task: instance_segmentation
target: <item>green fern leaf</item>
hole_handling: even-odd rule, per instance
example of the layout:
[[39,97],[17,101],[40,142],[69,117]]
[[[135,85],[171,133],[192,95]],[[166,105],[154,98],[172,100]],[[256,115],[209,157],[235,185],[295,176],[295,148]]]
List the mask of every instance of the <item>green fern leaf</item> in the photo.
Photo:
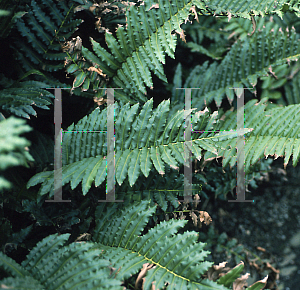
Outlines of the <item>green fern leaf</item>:
[[[99,43],[91,39],[93,47],[94,53],[90,52],[87,48],[82,48],[82,53],[86,61],[81,63],[83,64],[81,71],[83,72],[92,66],[101,69],[101,75],[113,79],[109,81],[109,86],[123,88],[122,92],[116,92],[116,98],[122,97],[124,100],[128,100],[127,95],[135,94],[138,100],[145,102],[146,86],[152,88],[153,84],[151,74],[151,70],[162,80],[167,82],[162,66],[165,62],[165,53],[173,58],[176,45],[176,35],[173,30],[181,31],[180,25],[189,17],[191,5],[204,6],[198,1],[179,1],[178,3],[170,5],[166,0],[157,2],[159,9],[149,7],[154,3],[145,0],[145,5],[141,5],[137,7],[132,6],[127,10],[126,15],[127,22],[126,29],[119,27],[116,33],[116,39],[111,33],[106,31],[105,38],[109,51],[101,47]],[[66,69],[70,72],[74,72],[75,69],[74,62],[79,63],[71,57],[72,61],[72,67]],[[90,84],[94,83],[89,76],[89,83],[84,86],[86,90]]]
[[150,153],[151,159],[156,169],[161,175],[165,174],[164,171],[164,167],[163,162],[160,156],[159,148],[157,147],[152,146],[150,150]]
[[[15,278],[10,277],[8,278],[6,278],[1,281],[1,288],[3,289],[8,288],[17,289],[26,289],[31,290],[35,289],[40,290],[44,289],[43,285],[34,279],[30,277],[13,277]],[[24,285],[28,285],[27,286],[26,288],[24,288]]]
[[95,247],[94,243],[73,243],[68,245],[64,245],[71,234],[63,234],[59,236],[55,234],[47,237],[37,244],[27,256],[25,260],[20,265],[2,253],[0,253],[0,267],[4,268],[6,272],[10,272],[14,277],[5,278],[0,282],[3,288],[15,288],[20,287],[27,290],[34,289],[82,289],[86,290],[91,289],[108,289],[121,290],[121,281],[110,276],[109,262],[98,258],[100,253]]
[[40,108],[49,110],[48,105],[52,105],[51,99],[55,98],[53,95],[43,88],[47,87],[47,84],[39,82],[33,81],[16,82],[11,84],[10,85],[7,78],[3,77],[1,81],[5,88],[0,92],[0,106],[3,110],[18,116],[30,119],[30,115],[37,116],[36,111],[32,108],[33,105]]
[[[9,118],[0,122],[0,170],[4,170],[11,166],[24,166],[29,167],[27,161],[35,161],[32,157],[26,150],[26,146],[29,146],[31,143],[24,138],[19,136],[20,134],[31,131],[31,128],[25,124],[24,120],[17,119],[13,117]],[[0,176],[0,190],[4,188],[10,188],[11,184],[7,180]]]
[[[165,164],[175,168],[184,163],[184,115],[183,111],[169,115],[169,109],[170,101],[164,101],[152,112],[152,98],[143,107],[138,115],[138,103],[132,106],[126,105],[122,108],[116,103],[115,112],[118,117],[115,126],[116,137],[115,176],[119,186],[123,183],[127,176],[131,187],[135,183],[141,172],[147,177],[153,166],[161,174],[165,174]],[[100,112],[97,108],[90,115],[83,118],[76,126],[71,125],[63,136],[62,149],[63,154],[62,159],[63,164],[62,173],[62,186],[71,181],[72,190],[81,182],[84,195],[88,192],[95,178],[97,187],[105,178],[105,167],[109,166],[104,159],[107,153],[105,132],[107,115],[107,109]],[[203,149],[216,153],[221,135],[215,138],[213,134],[208,135],[194,134],[190,148],[194,156],[200,160]],[[49,189],[53,195],[53,181],[54,173],[47,175],[43,173],[35,176],[28,182],[27,187],[43,182],[40,192],[42,196]],[[193,128],[198,129],[199,125],[207,131],[216,121],[216,113],[209,118],[206,114],[196,114],[193,118]],[[234,134],[227,133],[228,139],[233,138]],[[223,140],[227,136],[222,136]]]
[[141,150],[138,150],[137,148],[135,149],[134,149],[131,156],[131,160],[129,162],[129,169],[128,169],[130,173],[129,176],[129,182],[132,186],[135,183],[139,176],[140,170],[140,166]]
[[30,275],[27,271],[12,259],[9,257],[8,257],[1,252],[0,253],[0,266],[1,266],[8,272],[15,277],[18,277],[23,278]]
[[267,14],[276,14],[282,18],[283,12],[291,11],[295,13],[299,17],[300,10],[296,2],[292,1],[278,0],[280,1],[269,0],[265,0],[258,2],[253,1],[250,6],[247,1],[241,1],[239,6],[236,5],[235,1],[228,1],[224,2],[220,0],[203,0],[204,4],[206,8],[204,11],[208,14],[214,15],[217,14],[228,14],[228,17],[242,17],[250,19],[250,11],[256,15],[260,15],[263,17]]
[[[284,156],[284,167],[288,164],[290,158],[293,154],[293,165],[295,167],[300,157],[299,145],[300,145],[299,135],[297,131],[298,127],[293,124],[299,124],[299,105],[292,105],[284,107],[275,108],[265,111],[265,102],[268,100],[264,97],[259,104],[255,99],[248,102],[245,106],[245,127],[251,125],[254,129],[245,137],[245,172],[248,173],[251,166],[257,162],[260,158],[269,156],[270,155],[277,157]],[[224,148],[218,152],[218,156],[222,156],[226,157],[223,161],[223,166],[226,166],[229,162],[232,167],[236,161],[236,148],[236,140],[234,139],[223,141],[220,138],[220,148]],[[225,121],[220,128],[222,130],[228,131],[236,127],[236,112],[227,112]],[[205,159],[213,156],[207,151]],[[228,145],[231,149],[226,151],[224,150]],[[218,133],[217,135],[212,138],[218,138]]]
[[142,201],[125,207],[123,211],[117,215],[115,214],[113,219],[106,214],[106,222],[102,221],[102,215],[101,217],[98,210],[96,217],[101,223],[96,225],[94,241],[98,243],[100,249],[104,250],[102,254],[105,259],[109,259],[116,269],[116,277],[123,280],[128,278],[136,273],[147,263],[153,267],[147,271],[144,284],[142,289],[150,290],[153,284],[157,288],[162,289],[168,282],[168,289],[220,289],[224,290],[229,289],[215,282],[201,278],[201,275],[213,264],[204,260],[209,252],[203,249],[205,244],[197,242],[197,233],[188,231],[178,235],[178,230],[184,226],[187,221],[183,220],[171,220],[162,222],[142,236],[139,236],[146,225],[149,218],[155,211],[155,207],[148,207],[149,201]]
[[150,151],[145,147],[143,147],[141,151],[141,158],[140,160],[144,162],[141,162],[141,170],[145,177],[148,177],[150,171],[152,166],[150,156]]
[[15,43],[19,49],[18,56],[20,61],[26,70],[32,69],[32,61],[35,65],[39,65],[39,69],[50,71],[56,71],[63,68],[63,63],[66,53],[60,52],[61,46],[56,38],[61,39],[67,39],[81,22],[81,20],[71,20],[71,13],[72,7],[68,7],[61,3],[54,5],[51,1],[45,0],[41,1],[43,5],[35,3],[37,2],[33,0],[31,2],[31,8],[23,18],[17,21],[17,27],[22,36],[24,36],[30,44],[30,47],[22,40],[18,39]]
[[259,78],[268,75],[268,72],[278,66],[298,59],[300,51],[300,48],[296,33],[294,30],[282,32],[282,29],[271,31],[279,25],[273,24],[273,28],[271,25],[261,31],[257,31],[252,37],[237,41],[219,65],[215,62],[209,66],[207,61],[201,66],[196,66],[191,72],[183,87],[195,87],[199,88],[193,95],[193,105],[199,109],[203,109],[204,102],[209,103],[214,100],[219,108],[225,93],[229,102],[232,103],[234,95],[231,88],[243,87],[252,88],[250,91],[255,93],[255,87]]
[[130,155],[131,153],[129,149],[126,149],[123,153],[118,160],[116,160],[117,169],[116,172],[116,178],[117,182],[121,185],[126,177],[128,170],[129,163],[130,159]]

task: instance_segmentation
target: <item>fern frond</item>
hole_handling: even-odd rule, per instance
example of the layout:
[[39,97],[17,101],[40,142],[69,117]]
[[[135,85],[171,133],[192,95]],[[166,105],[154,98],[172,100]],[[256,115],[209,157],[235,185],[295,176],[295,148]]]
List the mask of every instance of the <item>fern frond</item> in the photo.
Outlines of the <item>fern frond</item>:
[[[288,164],[290,158],[293,154],[293,165],[295,167],[300,157],[300,143],[299,126],[295,125],[300,123],[300,119],[299,115],[300,109],[300,105],[292,105],[265,110],[265,103],[267,99],[265,98],[258,103],[254,98],[245,105],[245,126],[251,126],[254,130],[245,137],[245,172],[248,172],[250,167],[261,158],[265,156],[266,158],[270,155],[275,157],[284,156],[284,167]],[[232,167],[236,161],[236,140],[229,140],[225,141],[220,141],[220,146],[223,148],[229,148],[229,150],[222,149],[218,152],[218,156],[224,157],[223,162],[223,166],[229,163]],[[237,125],[236,122],[236,112],[227,112],[225,120],[219,129],[227,131],[231,129],[235,130]],[[213,157],[213,155],[206,151],[205,158]]]
[[70,234],[56,234],[46,237],[35,246],[20,265],[10,258],[0,252],[0,267],[11,276],[0,281],[2,288],[40,289],[52,290],[57,289],[107,289],[120,290],[124,288],[120,284],[142,269],[145,264],[149,265],[143,285],[143,289],[152,289],[152,285],[159,289],[166,287],[170,289],[228,290],[241,271],[243,265],[239,265],[215,282],[202,277],[213,263],[205,260],[210,251],[204,250],[205,243],[197,242],[198,233],[191,231],[187,231],[182,234],[177,233],[188,221],[171,219],[167,222],[162,222],[141,236],[149,219],[155,212],[155,206],[149,207],[149,201],[142,201],[125,207],[120,211],[117,205],[113,204],[104,211],[104,203],[100,204],[96,211],[96,226],[94,235],[92,236],[93,242],[76,242],[67,244]]
[[8,79],[3,76],[1,82],[5,88],[0,91],[0,105],[1,109],[10,113],[21,117],[30,119],[30,115],[37,116],[36,112],[33,107],[34,106],[44,109],[49,109],[48,105],[52,105],[51,99],[55,98],[53,95],[43,88],[47,88],[47,84],[35,81],[30,81],[16,82],[8,86],[8,85],[3,82]]
[[61,0],[57,5],[48,0],[43,0],[39,5],[33,0],[31,2],[31,8],[25,16],[17,21],[17,27],[22,36],[24,36],[27,41],[25,41],[19,38],[16,40],[15,44],[19,49],[18,57],[21,64],[22,64],[26,71],[30,70],[34,67],[52,72],[63,68],[63,62],[66,55],[65,53],[61,51],[61,46],[58,40],[67,39],[81,22],[81,20],[72,20],[71,17],[72,13],[71,12],[73,7],[68,7]]
[[[115,147],[116,153],[115,160],[116,180],[120,186],[128,175],[131,187],[142,172],[146,178],[153,167],[161,174],[165,173],[164,166],[166,164],[173,168],[178,168],[179,164],[184,164],[184,109],[169,115],[169,109],[170,101],[164,101],[152,112],[153,99],[149,99],[137,115],[138,104],[132,106],[128,103],[121,108],[115,103],[116,122],[115,127]],[[71,125],[63,136],[63,155],[62,184],[70,183],[73,190],[81,181],[83,193],[86,194],[90,188],[93,181],[95,181],[95,186],[99,186],[105,179],[107,166],[105,158],[107,152],[106,143],[106,129],[107,110],[100,111],[96,108],[90,115],[83,118],[76,126]],[[207,150],[211,152],[216,152],[217,142],[212,140],[214,134],[206,132],[193,134],[190,150],[196,158],[200,159],[202,150]],[[216,114],[209,116],[208,112],[198,112],[192,117],[193,130],[211,130],[215,124]],[[53,173],[43,172],[34,176],[27,184],[28,188],[39,183],[43,182],[40,194],[44,194],[52,190],[53,182]],[[233,138],[235,134],[230,132],[226,138]]]
[[250,3],[246,0],[239,1],[239,5],[236,5],[236,1],[232,0],[225,2],[221,0],[203,0],[206,7],[204,10],[205,14],[216,15],[228,15],[228,17],[241,17],[246,18],[250,20],[250,13],[253,13],[255,15],[260,15],[263,17],[266,15],[273,14],[277,15],[281,18],[285,12],[289,11],[295,13],[298,18],[300,15],[300,11],[298,3],[296,1],[290,0],[289,1],[283,0],[276,1],[274,0],[252,1]]
[[[81,76],[82,82],[75,82],[76,86],[82,85],[85,90],[89,88],[90,84],[94,84],[96,75],[95,68],[99,74],[110,79],[109,86],[122,88],[125,90],[116,92],[116,98],[122,98],[127,101],[130,99],[125,95],[135,94],[138,100],[145,102],[146,86],[152,88],[153,86],[151,75],[151,71],[155,73],[161,80],[167,82],[162,65],[165,63],[165,53],[173,58],[176,45],[176,35],[173,31],[181,31],[180,25],[188,18],[190,9],[194,4],[199,5],[198,1],[186,1],[182,0],[175,3],[163,0],[155,4],[151,1],[145,1],[145,5],[140,5],[139,7],[131,6],[126,13],[127,24],[126,29],[121,26],[117,29],[116,38],[110,33],[106,32],[105,36],[107,45],[110,52],[103,48],[96,41],[92,40],[93,48],[95,54],[83,47],[82,53],[87,62],[79,62],[72,58],[69,59],[72,68],[68,67],[66,71],[71,72],[77,71],[75,77]],[[93,85],[94,89],[99,85],[99,81]],[[91,72],[87,70],[94,66]]]
[[[158,290],[168,284],[168,289],[220,289],[224,290],[228,288],[207,279],[202,279],[201,275],[210,267],[212,263],[204,260],[209,252],[204,250],[205,243],[197,243],[197,233],[187,231],[182,234],[177,234],[178,230],[184,226],[187,221],[183,220],[176,220],[172,219],[167,222],[162,222],[155,227],[150,229],[147,233],[141,236],[141,233],[145,226],[150,216],[154,214],[156,208],[148,206],[149,201],[143,201],[127,206],[120,214],[114,214],[114,219],[107,213],[104,217],[97,213],[96,218],[97,222],[94,241],[98,243],[98,247],[104,250],[102,256],[106,259],[110,260],[116,269],[116,277],[121,280],[126,279],[138,272],[143,266],[146,263],[153,266],[147,272],[143,285],[143,289],[150,290],[153,284]],[[111,214],[116,211],[116,208],[110,213]]]
[[0,252],[0,267],[4,268],[6,272],[9,272],[15,278],[9,277],[0,281],[2,288],[7,288],[18,287],[22,283],[22,289],[45,289],[49,290],[56,289],[82,289],[86,290],[93,289],[112,289],[119,290],[124,289],[120,286],[121,281],[110,276],[109,262],[99,258],[100,250],[96,249],[94,243],[73,243],[65,246],[65,244],[71,234],[63,234],[59,236],[55,234],[45,238],[35,246],[20,265],[13,260]]
[[207,61],[201,66],[196,66],[191,72],[184,85],[185,88],[194,87],[200,88],[194,92],[193,99],[193,106],[202,109],[204,102],[209,103],[214,99],[219,108],[225,93],[230,103],[234,100],[234,90],[229,88],[244,87],[253,87],[249,90],[255,93],[255,87],[259,78],[267,75],[277,66],[297,60],[300,54],[300,48],[298,36],[294,29],[284,32],[277,26],[278,30],[270,31],[267,28],[262,31],[256,31],[250,39],[248,38],[243,41],[239,40],[235,43],[220,64],[214,63],[209,66]]
[[[47,87],[67,88],[70,87],[54,78],[51,72],[64,69],[64,60],[67,55],[62,49],[62,43],[71,36],[82,21],[81,19],[74,19],[73,9],[75,4],[69,7],[63,1],[59,1],[55,4],[51,1],[47,0],[43,0],[37,3],[35,0],[32,0],[30,5],[26,7],[27,12],[22,14],[22,17],[18,16],[19,20],[15,23],[19,33],[22,37],[12,37],[12,42],[11,46],[14,51],[16,57],[21,65],[20,79],[27,77],[32,72],[36,73],[33,79],[47,83]],[[80,95],[81,91],[75,90],[75,93]],[[83,96],[91,95],[87,93]]]

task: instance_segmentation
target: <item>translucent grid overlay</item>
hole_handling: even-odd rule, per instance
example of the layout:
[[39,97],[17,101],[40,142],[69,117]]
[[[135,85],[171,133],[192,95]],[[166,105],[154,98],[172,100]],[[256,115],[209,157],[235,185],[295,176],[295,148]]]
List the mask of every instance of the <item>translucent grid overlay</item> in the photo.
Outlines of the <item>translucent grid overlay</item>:
[[[254,202],[254,200],[245,200],[245,136],[240,134],[237,134],[237,184],[236,191],[237,199],[235,200],[228,200],[228,202]],[[231,89],[235,89],[235,90],[237,97],[237,131],[242,130],[244,130],[244,89],[246,88],[229,88]]]
[[[245,139],[244,135],[238,134],[238,131],[244,130],[244,88],[229,88],[234,89],[237,95],[237,130],[235,130],[237,134],[237,188],[236,186],[237,200],[230,200],[227,202],[254,202],[254,200],[245,200],[245,170],[244,166],[245,162],[245,154],[244,150],[245,144]],[[192,131],[191,124],[191,112],[189,115],[188,112],[191,108],[191,90],[200,88],[175,88],[178,89],[185,89],[185,112],[184,116],[185,120],[185,133],[184,154],[185,158],[184,171],[184,200],[178,200],[181,202],[193,202],[192,195],[192,189],[193,184],[192,181],[192,167],[191,152],[188,146],[188,144],[191,145],[191,135]],[[193,133],[198,133],[198,131],[193,131]],[[213,130],[206,132],[215,132]],[[198,202],[202,200],[198,200]]]
[[[115,200],[115,155],[114,148],[115,144],[114,127],[114,89],[122,89],[120,88],[107,88],[107,105],[113,105],[107,108],[107,131],[99,131],[85,130],[81,132],[92,132],[107,132],[107,175],[106,200],[97,200],[100,202],[123,202],[123,200]],[[55,132],[54,167],[54,200],[46,200],[46,202],[71,202],[71,200],[62,200],[62,133],[73,132],[79,132],[77,131],[63,131],[61,127],[62,122],[61,89],[70,89],[68,88],[46,88],[55,90],[54,114]],[[184,200],[178,200],[182,202],[192,202],[192,169],[191,152],[189,148],[191,145],[191,135],[192,131],[191,126],[191,113],[187,114],[191,107],[191,90],[200,88],[176,88],[177,89],[185,89],[185,112],[184,116],[185,120],[185,131],[184,135],[185,139],[184,146],[184,154],[185,158],[184,169]],[[244,135],[237,134],[237,200],[230,200],[227,202],[254,202],[254,200],[245,200],[245,172],[244,168],[245,158],[245,154],[244,150],[245,142]],[[236,90],[237,98],[237,131],[244,129],[244,88],[229,88]],[[198,133],[198,131],[193,131],[193,133]],[[164,191],[173,191],[171,190],[161,190]]]
[[55,139],[54,160],[54,200],[45,200],[45,202],[71,202],[71,200],[63,200],[62,195],[62,130],[61,126],[62,122],[62,96],[61,89],[65,88],[46,88],[49,89],[54,89],[55,94],[54,107],[54,116],[55,132],[54,141]]

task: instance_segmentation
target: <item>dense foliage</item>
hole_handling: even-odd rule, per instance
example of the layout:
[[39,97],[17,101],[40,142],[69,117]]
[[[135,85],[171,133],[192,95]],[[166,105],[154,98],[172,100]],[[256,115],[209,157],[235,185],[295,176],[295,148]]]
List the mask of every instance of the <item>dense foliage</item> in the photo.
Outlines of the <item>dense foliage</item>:
[[[214,264],[209,255],[213,238],[225,248],[235,247],[225,237],[203,229],[202,223],[209,227],[211,219],[208,213],[200,209],[202,202],[208,203],[215,199],[235,198],[237,159],[237,100],[245,90],[244,128],[239,135],[245,135],[245,189],[258,187],[257,180],[273,161],[267,156],[284,157],[284,167],[291,160],[295,167],[300,157],[299,106],[299,7],[295,1],[240,1],[238,7],[234,1],[207,0],[153,1],[107,1],[70,0],[14,1],[2,0],[0,4],[2,52],[0,83],[0,194],[1,202],[0,223],[0,268],[0,288],[28,289],[244,289],[249,274],[242,274],[244,262],[232,268]],[[63,88],[62,161],[61,169],[63,197],[68,203],[48,202],[54,195],[54,161],[53,88]],[[115,198],[124,202],[98,203],[106,198],[108,145],[107,137],[108,113],[114,107],[115,152]],[[187,147],[191,154],[193,181],[193,199],[188,204],[178,201],[184,198],[184,169]],[[266,276],[246,289],[253,290],[269,286]],[[107,105],[106,95],[109,88],[114,88],[115,105]],[[187,95],[191,91],[191,109],[185,109]],[[192,127],[191,142],[185,139],[186,129]]]

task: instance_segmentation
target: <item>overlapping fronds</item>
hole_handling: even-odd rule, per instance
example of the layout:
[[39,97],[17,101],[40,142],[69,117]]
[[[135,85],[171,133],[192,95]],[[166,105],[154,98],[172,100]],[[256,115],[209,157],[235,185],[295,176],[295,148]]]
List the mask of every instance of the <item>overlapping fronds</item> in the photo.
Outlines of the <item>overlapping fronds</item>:
[[[213,264],[204,260],[209,252],[204,250],[205,243],[197,243],[197,233],[187,231],[182,234],[177,234],[178,230],[184,226],[187,221],[171,219],[172,220],[162,222],[155,227],[149,230],[148,233],[141,236],[141,233],[148,221],[149,217],[153,215],[155,211],[155,207],[148,207],[149,201],[142,201],[126,207],[122,212],[117,214],[113,208],[101,215],[104,206],[100,205],[96,217],[97,223],[93,240],[99,244],[99,248],[103,249],[102,257],[112,262],[116,270],[116,277],[122,280],[128,278],[132,275],[139,272],[143,267],[148,266],[145,279],[143,283],[143,289],[150,290],[153,284],[156,289],[161,289],[168,283],[168,289],[201,289],[205,290],[212,289],[226,290],[228,288],[207,279],[202,279],[201,275]],[[113,213],[114,218],[110,217]]]
[[219,65],[216,61],[210,65],[206,62],[202,65],[196,66],[191,72],[184,85],[187,88],[200,88],[193,94],[193,106],[199,109],[203,108],[205,102],[208,103],[214,100],[219,107],[225,94],[231,103],[234,98],[234,90],[230,88],[239,88],[243,87],[250,88],[250,91],[256,93],[255,88],[258,78],[269,75],[275,77],[273,70],[276,66],[298,60],[300,53],[299,37],[294,29],[283,32],[278,25],[273,25],[273,30],[267,27],[261,31],[256,31],[251,38],[245,38],[243,41],[239,39],[224,58]]
[[4,268],[5,272],[9,273],[11,277],[6,278],[1,281],[2,288],[27,289],[45,289],[49,290],[60,289],[110,289],[119,290],[124,289],[120,286],[121,281],[110,276],[109,261],[101,259],[99,259],[100,250],[95,248],[94,243],[73,243],[65,246],[70,234],[63,234],[61,235],[55,234],[47,237],[37,244],[31,251],[20,265],[12,259],[0,252],[0,267]]
[[[141,271],[135,283],[146,290],[154,289],[161,289],[167,285],[167,289],[179,289],[184,290],[189,289],[198,290],[221,289],[225,290],[232,286],[234,282],[242,279],[246,281],[245,277],[239,278],[245,264],[241,263],[226,273],[220,279],[217,274],[214,280],[209,274],[209,279],[203,277],[205,272],[207,278],[207,271],[213,263],[205,260],[209,252],[204,249],[205,244],[197,241],[198,234],[193,231],[185,231],[182,235],[177,232],[188,222],[185,220],[180,220],[172,219],[168,221],[162,221],[154,227],[148,230],[147,234],[141,234],[148,222],[148,220],[155,212],[155,207],[149,206],[149,201],[141,201],[141,202],[128,205],[120,212],[115,204],[106,210],[104,204],[99,205],[96,212],[96,227],[93,239],[103,251],[100,258],[107,259],[112,263],[114,270],[117,279],[125,280]],[[248,290],[258,289],[266,285],[266,279],[258,281],[249,287]]]
[[159,77],[163,81],[167,82],[162,65],[165,63],[165,53],[173,58],[177,39],[175,31],[181,33],[180,25],[185,21],[192,12],[190,10],[194,5],[201,6],[200,1],[188,1],[184,0],[173,2],[162,0],[155,3],[152,1],[145,1],[145,5],[140,5],[139,7],[131,6],[126,13],[127,24],[125,29],[122,25],[117,29],[116,38],[109,32],[105,33],[106,42],[110,52],[103,48],[96,41],[92,40],[94,54],[86,48],[82,47],[82,55],[86,61],[82,62],[75,58],[70,58],[68,63],[67,72],[75,74],[75,79],[73,84],[73,88],[81,86],[83,90],[88,90],[93,83],[93,90],[99,89],[100,81],[95,79],[99,75],[109,80],[109,86],[116,88],[123,88],[123,91],[116,91],[116,97],[129,101],[126,95],[135,94],[136,99],[145,102],[146,86],[152,88],[153,84],[151,75],[151,71]]
[[[49,290],[60,289],[107,289],[118,290],[125,289],[120,284],[139,272],[143,271],[145,277],[142,281],[140,274],[136,281],[136,287],[141,283],[144,290],[161,289],[167,285],[167,289],[220,290],[228,290],[241,274],[244,265],[241,263],[216,281],[203,277],[213,263],[206,260],[209,251],[204,250],[205,244],[197,241],[199,235],[193,231],[187,231],[182,234],[177,233],[188,221],[173,219],[161,222],[146,233],[141,235],[148,222],[149,218],[155,213],[155,206],[149,207],[149,201],[143,201],[127,206],[120,211],[115,204],[104,210],[104,204],[99,205],[96,212],[96,227],[91,242],[75,242],[67,244],[70,234],[56,234],[46,237],[35,246],[20,265],[12,259],[0,252],[0,267],[10,276],[0,281],[2,288],[43,289]],[[254,283],[248,290],[254,290],[265,285],[266,279]]]

